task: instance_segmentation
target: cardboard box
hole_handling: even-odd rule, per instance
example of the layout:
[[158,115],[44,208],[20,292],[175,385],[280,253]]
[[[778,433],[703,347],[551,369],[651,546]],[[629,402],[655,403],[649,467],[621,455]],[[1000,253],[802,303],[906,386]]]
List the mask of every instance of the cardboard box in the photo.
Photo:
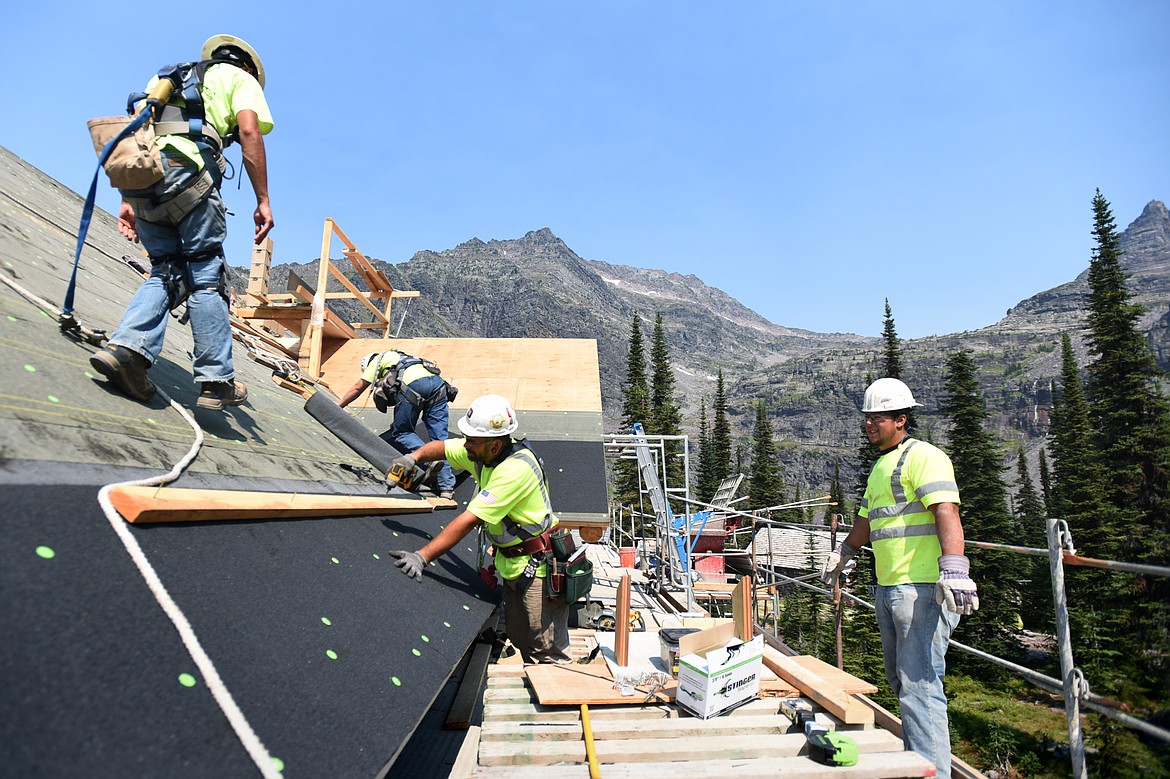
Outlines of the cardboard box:
[[763,635],[757,636],[746,643],[734,636],[734,625],[725,625],[682,637],[680,641],[679,673],[676,701],[681,707],[703,719],[714,717],[755,698],[758,693],[762,668]]

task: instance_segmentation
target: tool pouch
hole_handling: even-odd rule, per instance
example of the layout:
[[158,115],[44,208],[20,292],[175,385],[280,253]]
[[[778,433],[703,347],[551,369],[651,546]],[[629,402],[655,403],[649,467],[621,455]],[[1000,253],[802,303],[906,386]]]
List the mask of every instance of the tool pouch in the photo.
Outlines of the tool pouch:
[[545,590],[545,596],[550,600],[560,600],[564,592],[565,584],[565,563],[550,557],[546,561]]
[[[103,166],[112,185],[117,189],[136,190],[147,189],[163,179],[164,170],[157,138],[152,124],[148,121],[132,134],[122,139],[114,148]],[[100,157],[106,145],[131,123],[136,117],[129,116],[102,117],[91,119],[87,123],[96,152]]]
[[557,563],[558,567],[564,565],[564,585],[562,597],[565,603],[572,604],[586,597],[591,589],[593,581],[593,564],[583,554],[579,559],[570,563]]

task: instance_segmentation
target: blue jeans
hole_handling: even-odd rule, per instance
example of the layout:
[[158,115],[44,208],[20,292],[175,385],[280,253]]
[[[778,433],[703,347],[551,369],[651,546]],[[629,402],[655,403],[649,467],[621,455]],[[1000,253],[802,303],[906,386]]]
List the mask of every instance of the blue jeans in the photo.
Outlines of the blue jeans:
[[[139,216],[135,219],[139,239],[154,261],[169,257],[189,256],[206,252],[221,253],[226,234],[225,208],[218,190],[220,173],[210,151],[206,149],[203,160],[217,182],[208,196],[176,225],[146,221]],[[220,382],[233,380],[232,343],[228,304],[215,288],[194,291],[186,301],[194,343],[193,371],[196,382]],[[137,289],[110,341],[111,345],[123,346],[144,356],[152,366],[161,352],[169,315],[169,299],[163,279],[153,275]],[[130,197],[153,197],[158,203],[170,199],[200,173],[185,157],[168,149],[163,151],[164,179],[147,190],[125,191]],[[188,262],[193,286],[218,284],[224,260],[221,256]]]
[[947,701],[944,691],[945,657],[951,635],[960,617],[934,602],[935,584],[905,584],[892,586],[877,586],[875,601],[877,621],[882,640],[885,671],[890,685],[901,706],[904,746],[935,763],[939,779],[949,779],[951,754]]
[[[449,435],[449,411],[446,399],[435,403],[423,411],[410,404],[400,391],[394,410],[394,422],[390,432],[394,441],[408,452],[412,452],[423,446],[424,441],[415,431],[421,415],[430,440],[446,440]],[[441,377],[432,375],[414,380],[408,386],[424,398],[429,397],[443,385],[444,381]],[[439,491],[447,491],[455,488],[455,476],[450,465],[444,462],[439,471],[436,481]]]

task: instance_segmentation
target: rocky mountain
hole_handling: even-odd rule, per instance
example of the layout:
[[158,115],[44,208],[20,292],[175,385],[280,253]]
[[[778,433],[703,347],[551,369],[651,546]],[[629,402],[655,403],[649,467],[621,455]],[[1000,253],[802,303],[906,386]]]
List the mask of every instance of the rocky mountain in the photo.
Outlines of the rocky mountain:
[[[441,252],[421,251],[402,264],[375,263],[397,287],[423,293],[408,306],[401,332],[408,336],[507,337],[582,337],[598,339],[605,416],[610,430],[619,419],[629,330],[634,314],[641,316],[648,347],[656,311],[662,311],[687,427],[696,434],[700,402],[713,395],[715,370],[723,367],[734,428],[745,443],[755,418],[750,406],[757,397],[767,401],[790,480],[815,491],[827,486],[834,458],[839,458],[847,485],[857,476],[850,470],[860,438],[857,408],[868,378],[879,370],[881,339],[801,330],[774,324],[697,277],[583,259],[546,227],[516,239],[483,241],[477,238]],[[1013,307],[1001,321],[976,331],[904,341],[905,378],[931,410],[938,407],[945,356],[962,348],[973,351],[991,414],[1007,454],[1013,455],[1017,445],[1038,449],[1046,432],[1050,381],[1059,374],[1059,333],[1072,332],[1084,364],[1083,325],[1087,270],[1065,285],[1039,293]],[[1170,214],[1162,202],[1152,201],[1122,235],[1123,260],[1137,298],[1148,310],[1142,323],[1163,366],[1170,367]],[[271,288],[281,289],[289,269],[304,279],[316,279],[316,262],[273,267]],[[929,411],[921,416],[922,434],[945,441],[943,422]],[[354,321],[364,316],[357,306],[343,313]]]

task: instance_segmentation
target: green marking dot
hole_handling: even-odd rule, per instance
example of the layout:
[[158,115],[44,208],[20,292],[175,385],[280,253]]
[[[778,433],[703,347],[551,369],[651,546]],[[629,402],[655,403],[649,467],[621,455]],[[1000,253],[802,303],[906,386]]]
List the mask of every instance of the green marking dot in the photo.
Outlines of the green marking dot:
[[374,553],[373,556],[374,559],[379,560],[380,560],[380,556],[376,553]]
[[400,687],[402,683],[400,679],[396,676],[392,676],[391,679],[392,683],[396,686]]
[[464,610],[469,611],[470,609],[468,605],[464,605],[462,606]]
[[327,650],[326,655],[329,659],[334,660],[338,659],[338,655],[335,651],[330,649],[331,650]]
[[44,559],[53,559],[56,554],[52,548],[45,546],[38,546],[36,549],[36,554]]
[[422,636],[421,634],[421,638],[424,642],[429,643],[430,641],[429,637],[427,635],[423,634]]
[[187,673],[183,673],[178,676],[179,683],[185,687],[190,688],[196,686],[197,682],[195,677]]
[[280,758],[273,756],[271,758],[273,767],[279,772],[283,772],[285,766],[283,762]]
[[442,624],[447,628],[451,628],[452,626],[450,622],[444,621]]
[[417,657],[421,657],[421,653],[418,649],[414,648],[412,648],[412,654],[416,656]]
[[331,560],[333,564],[339,564],[339,559],[335,557],[331,557]]
[[152,418],[147,418],[147,420],[146,420],[148,424],[157,425],[157,421]]
[[27,372],[34,373],[36,372],[36,368],[30,364],[26,364],[25,363],[24,368]]
[[433,567],[437,565],[437,562],[435,561],[431,561],[429,564]]
[[332,623],[331,623],[330,619],[326,617],[322,617],[321,620],[322,623],[327,626],[331,626]]
[[398,535],[400,534],[396,531],[392,531],[393,535],[396,537],[400,536]]
[[53,403],[58,403],[61,401],[57,397],[52,395],[48,395],[48,400]]
[[18,321],[17,320],[16,318],[11,315],[8,315],[7,317],[9,321],[14,322]]

